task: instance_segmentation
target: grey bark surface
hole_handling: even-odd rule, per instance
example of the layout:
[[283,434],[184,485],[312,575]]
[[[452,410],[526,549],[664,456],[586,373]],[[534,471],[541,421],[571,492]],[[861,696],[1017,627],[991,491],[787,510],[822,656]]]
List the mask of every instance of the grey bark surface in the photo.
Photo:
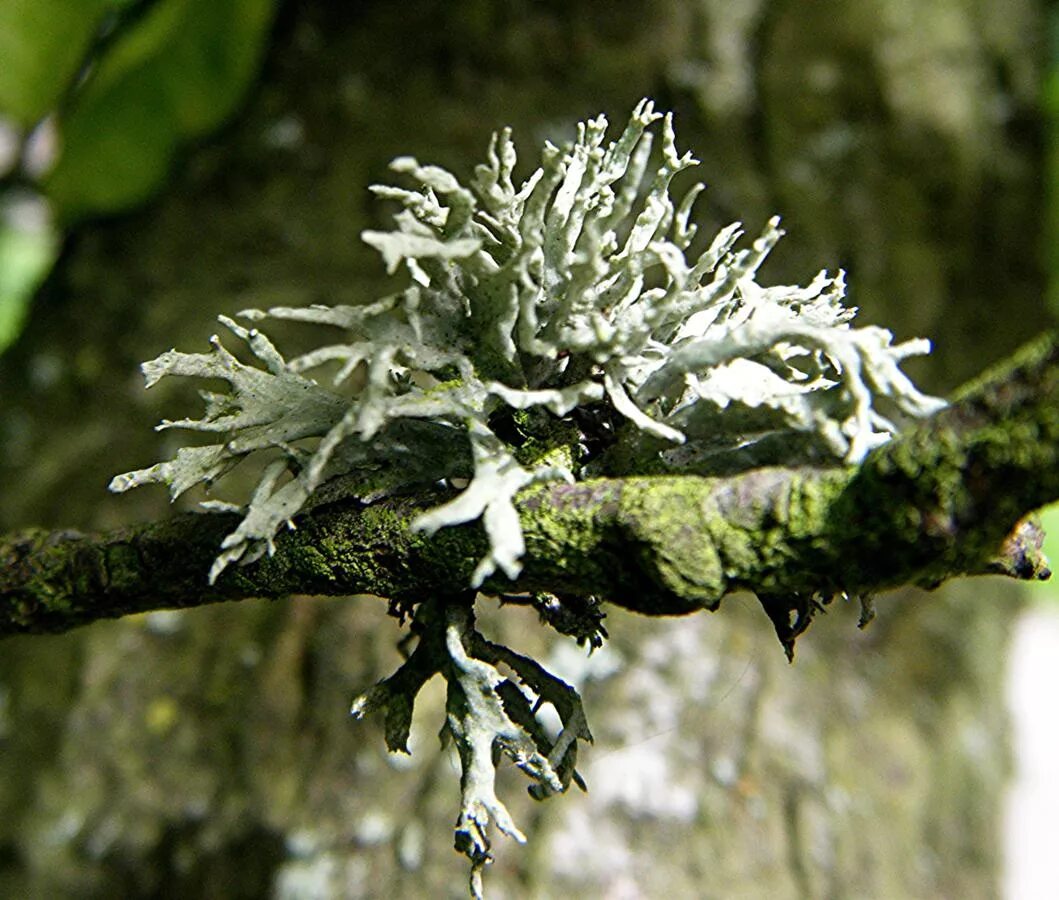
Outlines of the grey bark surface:
[[[253,306],[354,301],[383,292],[381,266],[357,236],[385,214],[364,190],[399,152],[467,171],[496,127],[509,123],[526,150],[602,109],[618,120],[644,94],[672,107],[711,187],[700,213],[713,225],[783,213],[789,233],[769,271],[777,282],[843,264],[866,319],[934,338],[939,350],[920,374],[930,389],[947,390],[1042,327],[1040,133],[1036,115],[1045,4],[1019,0],[989,10],[968,2],[846,2],[484,4],[313,4],[286,11],[259,93],[226,133],[189,152],[170,192],[136,215],[83,228],[40,298],[21,342],[0,361],[0,482],[5,486],[0,525],[105,529],[167,515],[163,492],[108,497],[107,478],[172,450],[150,427],[187,398],[168,386],[144,395],[136,364],[168,347],[203,348],[215,315]],[[756,601],[734,601],[717,613],[659,622],[612,610],[609,645],[588,660],[571,642],[550,641],[531,612],[482,613],[483,631],[580,680],[597,743],[582,758],[589,791],[536,805],[509,771],[499,784],[530,846],[501,842],[487,884],[493,896],[752,897],[994,897],[998,890],[1000,801],[1009,763],[1000,685],[1015,603],[994,581],[891,597],[866,633],[855,630],[857,609],[837,608],[799,644],[796,665],[788,666]],[[464,863],[450,848],[458,775],[435,739],[444,704],[439,684],[423,697],[410,759],[386,756],[379,723],[348,720],[349,699],[396,666],[398,629],[377,603],[311,599],[289,604],[251,602],[95,625],[61,637],[21,637],[0,642],[0,896],[455,897],[465,894]]]

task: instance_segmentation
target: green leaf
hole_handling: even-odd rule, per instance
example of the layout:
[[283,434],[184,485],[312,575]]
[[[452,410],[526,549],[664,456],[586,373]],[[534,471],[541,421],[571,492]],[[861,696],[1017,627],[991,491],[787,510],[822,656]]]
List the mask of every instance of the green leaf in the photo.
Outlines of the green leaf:
[[0,0],[0,113],[24,127],[31,126],[53,108],[77,71],[98,28],[101,17],[112,4],[107,0]]
[[162,185],[181,145],[214,129],[233,113],[256,74],[276,8],[275,0],[163,0],[118,38],[102,58],[60,123],[63,151],[46,187],[61,217],[67,221],[95,212],[113,212],[145,201]]
[[[1044,531],[1045,536],[1042,550],[1046,558],[1051,562],[1053,570],[1059,559],[1059,504],[1053,504],[1040,511],[1041,525]],[[1032,589],[1038,598],[1042,598],[1053,603],[1059,603],[1059,581],[1054,576],[1050,581],[1033,583]]]
[[47,217],[46,210],[39,198],[27,198],[17,203],[8,202],[0,210],[0,353],[13,342],[21,330],[29,300],[50,269],[57,255],[60,242]]

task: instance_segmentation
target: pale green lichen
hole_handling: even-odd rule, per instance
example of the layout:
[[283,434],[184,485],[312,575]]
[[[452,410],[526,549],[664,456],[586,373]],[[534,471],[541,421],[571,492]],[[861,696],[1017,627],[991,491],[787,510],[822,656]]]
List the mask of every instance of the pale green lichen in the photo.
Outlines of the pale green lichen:
[[[602,116],[579,125],[576,140],[561,148],[546,143],[540,168],[516,187],[516,152],[508,129],[497,134],[467,187],[444,169],[401,156],[390,167],[413,187],[374,187],[375,194],[402,204],[393,232],[364,232],[364,240],[380,252],[390,273],[405,268],[412,282],[397,294],[363,305],[244,311],[248,321],[276,318],[330,325],[343,332],[339,341],[287,360],[262,333],[222,317],[223,324],[249,347],[260,365],[244,365],[214,339],[210,354],[165,353],[143,366],[148,385],[169,374],[226,379],[228,393],[205,393],[205,416],[161,424],[219,434],[218,443],[180,449],[174,459],[114,478],[112,491],[163,481],[175,497],[197,484],[211,485],[247,455],[279,452],[241,508],[245,519],[224,541],[210,578],[234,561],[256,560],[326,481],[345,475],[360,496],[446,479],[459,492],[414,523],[424,532],[481,519],[491,547],[473,574],[474,587],[498,570],[514,579],[525,547],[512,498],[531,483],[615,470],[614,460],[633,460],[640,471],[730,471],[765,461],[819,459],[857,461],[896,430],[893,414],[921,417],[941,404],[919,393],[898,367],[903,358],[929,349],[925,340],[895,345],[884,328],[850,328],[855,311],[843,305],[844,275],[822,272],[807,286],[759,286],[756,273],[782,233],[773,218],[748,249],[735,249],[743,231],[738,223],[724,228],[704,249],[692,250],[697,227],[689,222],[698,184],[677,204],[670,195],[671,179],[696,161],[676,149],[672,120],[641,101],[618,139],[606,144],[607,120]],[[307,375],[329,365],[339,367],[331,389]],[[662,152],[653,158],[651,126],[661,119]]]
[[[112,491],[165,482],[174,498],[196,485],[209,487],[247,456],[262,456],[263,474],[210,570],[212,581],[233,561],[249,562],[272,550],[275,534],[299,512],[336,494],[369,500],[398,489],[444,484],[451,496],[412,523],[422,533],[480,519],[489,543],[470,580],[472,590],[498,571],[515,580],[526,543],[513,498],[531,484],[598,474],[729,473],[771,462],[856,462],[895,431],[900,417],[924,416],[942,404],[918,392],[898,367],[905,357],[929,350],[926,340],[898,344],[883,328],[850,328],[855,311],[843,305],[844,275],[822,272],[807,286],[759,286],[756,273],[782,234],[774,218],[748,248],[737,249],[742,226],[733,223],[700,247],[690,213],[701,184],[675,203],[670,181],[696,161],[676,149],[672,120],[646,100],[638,104],[620,137],[607,144],[604,116],[580,124],[574,141],[561,148],[546,143],[540,168],[516,187],[516,153],[508,129],[497,134],[467,187],[448,171],[403,156],[391,164],[413,187],[374,187],[375,194],[401,204],[394,231],[363,233],[393,274],[403,267],[411,282],[399,292],[366,305],[248,310],[246,320],[281,319],[333,326],[341,333],[336,342],[287,360],[261,331],[220,318],[257,360],[243,364],[214,337],[209,354],[167,352],[142,367],[149,387],[167,374],[224,379],[227,393],[204,393],[205,415],[159,425],[216,434],[216,443],[179,449],[174,459],[113,478]],[[481,895],[481,869],[489,860],[488,824],[520,840],[521,834],[495,792],[496,755],[503,752],[531,778],[535,797],[562,791],[574,782],[577,742],[591,739],[577,692],[527,658],[484,640],[473,627],[473,591],[457,583],[445,598],[398,604],[400,614],[412,612],[417,648],[397,673],[354,701],[354,716],[384,710],[389,748],[404,749],[417,690],[436,672],[448,680],[447,729],[460,754],[464,773],[456,844],[472,861],[472,894]],[[743,557],[772,551],[731,540],[697,544],[682,521],[712,515],[677,485],[661,492],[626,481],[622,503],[637,513],[619,524],[655,558],[657,584],[689,599],[689,609],[715,605],[731,580],[739,583]],[[604,635],[596,599],[525,596],[555,626],[594,647]],[[812,610],[813,594],[766,605],[788,647]],[[594,522],[558,535],[544,515],[529,538],[557,552],[594,532]],[[537,715],[543,702],[557,709],[563,730],[550,738]],[[652,157],[652,124],[661,121],[661,152]],[[230,509],[234,505],[210,499],[204,507]],[[318,379],[334,369],[331,387]]]
[[[592,740],[578,691],[529,658],[484,639],[476,629],[470,603],[438,604],[426,601],[415,610],[414,631],[419,638],[416,648],[396,672],[355,698],[350,711],[357,720],[373,712],[384,712],[386,743],[391,751],[407,752],[415,698],[427,680],[439,673],[448,681],[445,734],[453,740],[461,759],[461,805],[455,828],[455,845],[471,862],[471,896],[482,897],[482,870],[491,861],[489,827],[493,822],[501,832],[522,844],[527,840],[496,793],[497,761],[503,754],[532,780],[530,794],[539,800],[567,790],[571,782],[585,788],[576,768],[578,742]],[[544,703],[551,704],[562,723],[557,735],[549,733],[536,716]],[[501,664],[514,678],[501,673]]]

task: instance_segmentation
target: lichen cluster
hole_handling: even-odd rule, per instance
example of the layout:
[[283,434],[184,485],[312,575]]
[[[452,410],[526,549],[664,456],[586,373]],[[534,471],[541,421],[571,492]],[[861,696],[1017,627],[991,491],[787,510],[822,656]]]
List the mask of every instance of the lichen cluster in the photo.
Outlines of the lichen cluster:
[[[895,345],[886,329],[850,327],[855,311],[843,305],[844,275],[822,272],[807,286],[760,286],[756,274],[781,235],[776,218],[744,249],[738,222],[699,245],[690,213],[701,184],[674,202],[670,182],[696,160],[677,151],[672,122],[644,99],[617,140],[607,143],[604,116],[580,124],[575,141],[560,148],[546,143],[540,168],[516,186],[516,152],[508,129],[494,136],[486,158],[467,186],[443,169],[402,156],[391,165],[412,187],[374,186],[375,193],[402,206],[392,231],[363,233],[393,274],[403,268],[409,284],[396,293],[365,305],[247,310],[245,320],[282,319],[333,326],[340,332],[335,342],[287,360],[261,331],[222,317],[223,324],[247,346],[257,363],[243,363],[214,336],[209,354],[169,351],[142,366],[149,386],[168,374],[220,379],[230,386],[225,393],[204,392],[205,415],[159,425],[217,434],[217,442],[179,449],[174,459],[113,478],[112,491],[165,482],[174,498],[197,485],[211,486],[247,456],[262,457],[263,473],[253,494],[239,505],[207,499],[205,508],[238,509],[243,520],[224,540],[209,576],[213,581],[233,561],[249,562],[272,550],[277,532],[340,483],[342,496],[368,501],[393,491],[444,483],[452,496],[413,522],[423,532],[480,519],[490,541],[469,585],[454,585],[449,598],[423,598],[412,614],[417,646],[401,669],[354,701],[353,714],[384,711],[388,746],[403,750],[417,692],[436,673],[448,681],[446,729],[462,759],[462,798],[455,843],[472,861],[472,893],[481,895],[481,870],[489,860],[488,823],[519,840],[522,836],[494,791],[495,765],[504,754],[530,777],[537,797],[581,783],[575,769],[577,742],[591,739],[577,692],[533,661],[478,635],[473,616],[474,590],[497,571],[515,580],[525,545],[513,498],[533,482],[591,475],[731,472],[775,462],[855,462],[897,430],[900,418],[928,415],[942,403],[919,392],[898,367],[904,358],[930,349],[924,340]],[[523,597],[554,627],[596,647],[605,634],[596,599],[548,596]],[[543,703],[553,706],[563,727],[552,737],[537,716]],[[660,153],[653,155],[651,126],[662,119]]]
[[[516,186],[516,154],[509,130],[496,134],[468,186],[441,168],[401,156],[390,167],[413,187],[374,186],[375,194],[401,204],[394,230],[362,235],[381,254],[391,274],[403,268],[411,281],[402,291],[366,305],[248,310],[240,315],[250,321],[284,319],[335,326],[342,336],[334,343],[286,360],[263,333],[222,317],[223,324],[252,351],[260,365],[243,364],[214,337],[207,355],[169,351],[143,365],[148,387],[167,374],[219,378],[230,384],[228,393],[207,393],[203,418],[163,422],[161,426],[215,433],[218,443],[180,449],[174,459],[114,478],[112,491],[163,481],[174,498],[196,484],[211,485],[246,456],[279,451],[240,510],[244,520],[224,541],[210,579],[236,560],[256,560],[325,482],[345,475],[350,492],[368,497],[409,485],[447,480],[453,499],[421,516],[415,526],[425,531],[481,519],[492,548],[474,572],[473,587],[498,570],[514,580],[525,548],[512,498],[531,482],[634,470],[710,473],[772,463],[826,459],[854,462],[896,430],[891,412],[917,417],[935,411],[941,402],[919,393],[898,367],[903,358],[929,350],[926,340],[893,345],[891,333],[878,327],[850,328],[856,310],[843,306],[844,275],[822,272],[807,286],[759,286],[756,272],[782,234],[774,218],[748,248],[737,249],[742,226],[731,224],[696,252],[690,210],[703,185],[696,185],[677,203],[670,195],[671,180],[696,160],[676,150],[672,121],[644,99],[617,140],[607,143],[604,116],[579,124],[576,140],[561,148],[546,143],[540,168]],[[651,125],[661,119],[661,153],[653,158]],[[331,386],[318,378],[331,367]]]

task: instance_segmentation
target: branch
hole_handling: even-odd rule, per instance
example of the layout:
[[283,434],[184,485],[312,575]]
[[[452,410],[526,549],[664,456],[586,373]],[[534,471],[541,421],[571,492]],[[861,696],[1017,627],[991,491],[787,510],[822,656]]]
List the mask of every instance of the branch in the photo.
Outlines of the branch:
[[[817,600],[841,592],[864,595],[909,582],[931,587],[952,576],[993,572],[1020,578],[1047,578],[1039,529],[1023,520],[1027,513],[1059,497],[1059,338],[1050,332],[959,392],[953,405],[871,453],[860,466],[849,468],[761,468],[729,478],[645,477],[538,486],[522,491],[517,503],[527,549],[517,589],[578,597],[596,596],[644,614],[669,615],[716,607],[727,592],[748,588],[758,593],[775,620],[800,631]],[[436,492],[389,498],[370,505],[342,500],[310,510],[277,543],[276,555],[227,572],[211,587],[206,577],[223,535],[235,526],[234,516],[194,514],[102,535],[32,530],[0,539],[0,634],[58,632],[102,618],[251,597],[375,593],[404,608],[467,584],[487,545],[479,525],[444,528],[430,538],[407,527],[421,511],[445,499]],[[510,593],[513,584],[496,576],[484,585],[485,592]]]

